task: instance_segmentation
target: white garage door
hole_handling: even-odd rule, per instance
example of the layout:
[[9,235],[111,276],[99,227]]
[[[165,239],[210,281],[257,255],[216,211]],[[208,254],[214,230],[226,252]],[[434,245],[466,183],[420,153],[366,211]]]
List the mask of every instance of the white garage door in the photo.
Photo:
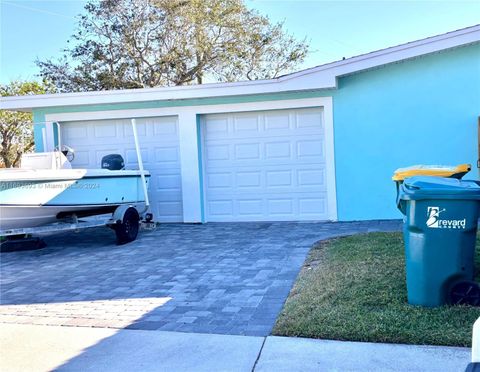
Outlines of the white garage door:
[[230,114],[205,115],[203,118],[205,192],[207,221],[263,221],[300,220],[328,220],[327,200],[325,145],[325,133],[321,107],[311,109],[284,110]]
[[[149,194],[152,212],[156,221],[165,222],[177,222],[183,220],[181,180],[178,131],[178,124],[177,117],[158,117],[156,118],[137,119],[137,129],[144,167],[151,173]],[[75,158],[72,164],[73,168],[100,168],[102,157],[108,154],[121,154],[125,160],[126,169],[138,169],[137,159],[131,125],[129,120],[101,120],[97,121],[70,122],[61,124],[62,142],[75,149]]]

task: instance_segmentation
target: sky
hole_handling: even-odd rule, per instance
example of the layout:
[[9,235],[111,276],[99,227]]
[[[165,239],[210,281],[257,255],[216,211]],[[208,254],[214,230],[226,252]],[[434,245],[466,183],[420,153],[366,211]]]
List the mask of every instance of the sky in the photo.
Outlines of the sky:
[[[284,22],[284,28],[299,39],[305,38],[309,41],[312,52],[298,70],[349,57],[475,25],[480,23],[480,1],[359,1],[331,1],[313,0],[309,1],[265,0],[247,0],[246,5],[269,17],[272,22]],[[34,1],[12,0],[0,0],[0,83],[5,84],[12,80],[19,79],[24,80],[37,79],[38,69],[34,63],[36,59],[58,58],[76,27],[76,16],[82,12],[85,1],[75,0],[38,0]]]

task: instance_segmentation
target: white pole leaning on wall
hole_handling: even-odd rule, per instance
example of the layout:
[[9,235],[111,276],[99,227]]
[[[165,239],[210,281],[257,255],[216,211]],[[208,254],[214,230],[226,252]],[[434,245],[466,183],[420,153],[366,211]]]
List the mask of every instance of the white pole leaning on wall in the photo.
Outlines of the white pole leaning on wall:
[[61,133],[61,131],[60,124],[57,122],[52,123],[55,124],[57,128],[57,135],[58,151],[62,151]]
[[135,119],[131,119],[132,128],[134,139],[137,157],[139,168],[141,175],[142,182],[144,195],[145,197],[145,202],[147,209],[149,206],[149,200],[148,196],[146,180],[143,166],[143,162],[139,145],[137,131],[136,125],[136,121]]
[[[58,152],[61,153],[62,153],[62,149],[61,132],[60,124],[57,122],[55,122],[51,124],[55,124],[57,128],[57,132]],[[57,169],[59,169],[62,167],[61,164],[62,160],[61,159],[61,154],[59,157],[55,156],[55,157],[57,164]],[[55,137],[53,134],[53,145],[55,145]]]

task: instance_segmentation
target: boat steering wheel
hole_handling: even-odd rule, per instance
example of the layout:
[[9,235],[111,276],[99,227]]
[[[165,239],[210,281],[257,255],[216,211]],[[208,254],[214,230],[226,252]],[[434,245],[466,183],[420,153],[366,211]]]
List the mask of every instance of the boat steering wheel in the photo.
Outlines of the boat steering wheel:
[[66,145],[62,145],[60,149],[57,145],[56,150],[62,152],[62,154],[66,157],[69,162],[71,162],[73,161],[75,157],[75,153],[74,149]]

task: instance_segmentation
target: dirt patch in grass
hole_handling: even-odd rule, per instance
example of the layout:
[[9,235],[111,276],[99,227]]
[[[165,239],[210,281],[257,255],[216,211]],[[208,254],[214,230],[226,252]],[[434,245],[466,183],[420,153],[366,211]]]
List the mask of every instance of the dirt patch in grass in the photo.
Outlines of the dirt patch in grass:
[[[473,322],[480,316],[480,308],[465,306],[445,306],[437,308],[425,308],[408,305],[406,291],[403,242],[401,233],[371,233],[335,239],[317,244],[313,247],[278,319],[273,332],[276,335],[342,340],[437,345],[470,346]],[[476,268],[480,267],[480,239],[477,237]],[[476,280],[480,279],[477,271]]]

